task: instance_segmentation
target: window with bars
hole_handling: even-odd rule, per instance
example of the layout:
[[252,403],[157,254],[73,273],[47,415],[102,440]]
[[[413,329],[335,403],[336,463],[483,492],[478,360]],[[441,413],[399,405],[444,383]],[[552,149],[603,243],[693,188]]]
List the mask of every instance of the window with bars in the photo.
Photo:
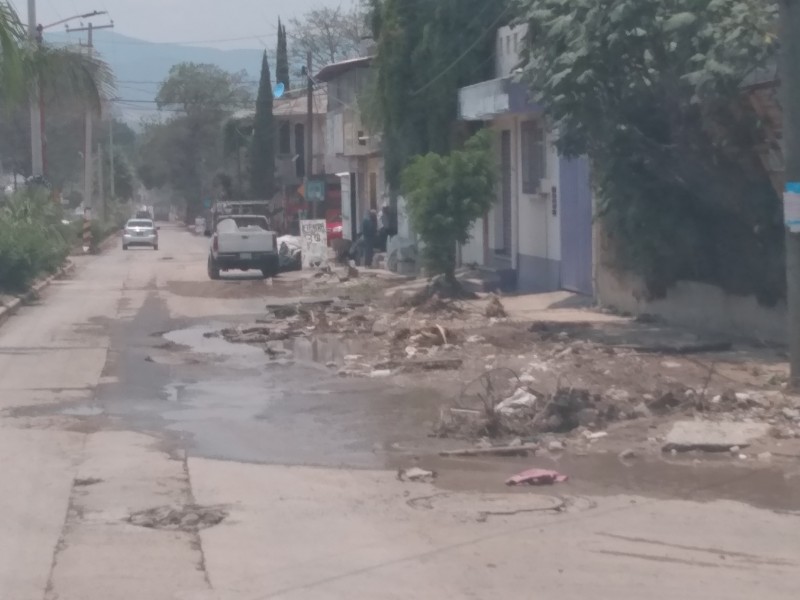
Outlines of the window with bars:
[[541,181],[546,178],[546,155],[545,134],[543,129],[537,121],[526,121],[521,124],[521,151],[520,156],[522,180],[522,192],[526,194],[533,194],[539,192]]

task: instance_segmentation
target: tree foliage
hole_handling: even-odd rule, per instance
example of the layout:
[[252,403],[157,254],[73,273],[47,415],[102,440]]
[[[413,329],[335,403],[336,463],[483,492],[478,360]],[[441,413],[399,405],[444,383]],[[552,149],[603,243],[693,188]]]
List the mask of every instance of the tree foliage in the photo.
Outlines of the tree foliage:
[[432,275],[443,274],[449,283],[455,283],[456,245],[468,242],[471,225],[489,210],[495,198],[494,189],[496,174],[496,164],[491,148],[491,135],[489,131],[482,131],[470,138],[461,150],[456,150],[447,155],[432,153],[415,157],[403,172],[402,187],[412,225],[423,241],[422,256],[427,268]]
[[172,68],[168,77],[162,84],[157,96],[158,107],[170,110],[168,117],[145,124],[139,145],[137,172],[144,185],[149,188],[170,187],[186,202],[187,218],[192,218],[202,210],[203,200],[213,194],[213,176],[222,160],[221,134],[225,120],[237,109],[248,106],[251,96],[247,86],[245,73],[229,73],[213,65],[189,63],[181,63]]
[[295,66],[306,65],[308,51],[312,56],[312,61],[316,68],[358,56],[362,37],[367,33],[366,6],[364,1],[355,2],[350,6],[322,7],[311,9],[304,14],[289,21],[292,41],[289,47],[290,58]]
[[402,170],[413,156],[429,152],[446,153],[454,146],[458,109],[458,88],[492,77],[495,35],[497,28],[511,17],[509,0],[460,0],[372,0],[370,20],[377,43],[376,78],[370,112],[372,124],[383,131],[387,178],[393,189],[398,187]]
[[774,53],[775,2],[751,0],[519,0],[523,20],[528,23],[524,75],[559,133],[558,148],[568,155],[588,154],[592,161],[603,223],[620,265],[644,276],[652,294],[660,295],[679,278],[717,283],[732,292],[757,293],[765,301],[773,301],[783,292],[780,205],[756,150],[764,135],[740,88],[747,74],[768,64]]
[[103,100],[111,95],[114,81],[110,69],[102,60],[77,51],[73,48],[55,48],[45,44],[33,45],[29,42],[26,29],[10,2],[2,1],[0,5],[0,94],[4,100],[19,103],[26,101],[34,83],[39,81],[44,98],[63,100],[79,98],[99,110]]
[[256,198],[264,199],[271,198],[275,188],[275,152],[276,146],[273,107],[274,101],[269,64],[266,51],[264,53],[262,63],[261,74],[257,98],[250,155],[251,165],[250,173],[251,181],[251,191]]
[[276,55],[276,82],[283,83],[287,90],[291,88],[289,61],[286,29],[279,19],[278,28],[278,35]]

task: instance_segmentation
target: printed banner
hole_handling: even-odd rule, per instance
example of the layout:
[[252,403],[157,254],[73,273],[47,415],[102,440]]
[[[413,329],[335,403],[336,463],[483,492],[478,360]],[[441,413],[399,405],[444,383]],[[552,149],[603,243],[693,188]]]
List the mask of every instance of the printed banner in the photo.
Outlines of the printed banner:
[[302,256],[302,263],[303,269],[316,268],[327,266],[328,260],[327,229],[325,220],[300,220],[300,227],[301,246]]

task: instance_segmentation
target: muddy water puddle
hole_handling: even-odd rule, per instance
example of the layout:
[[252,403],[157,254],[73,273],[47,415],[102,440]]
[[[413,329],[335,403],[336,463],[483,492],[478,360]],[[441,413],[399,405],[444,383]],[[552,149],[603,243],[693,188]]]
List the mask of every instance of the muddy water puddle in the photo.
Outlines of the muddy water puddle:
[[[333,466],[383,467],[389,442],[400,441],[415,446],[423,444],[443,398],[428,390],[398,388],[385,381],[338,376],[339,369],[346,365],[354,365],[371,351],[369,347],[334,335],[325,335],[256,345],[231,343],[217,334],[231,323],[207,323],[164,333],[163,337],[173,349],[173,356],[198,358],[203,364],[174,361],[170,362],[170,381],[158,391],[159,403],[142,403],[146,410],[156,414],[161,428],[186,440],[191,453],[206,457],[240,461]],[[128,406],[125,412],[138,416],[135,406]],[[266,352],[267,347],[284,352]]]
[[[574,496],[603,496],[626,495],[703,502],[722,500],[736,501],[767,509],[800,513],[800,464],[763,465],[734,463],[724,459],[665,459],[652,456],[623,461],[615,454],[590,454],[585,456],[565,455],[558,458],[543,456],[524,458],[449,458],[430,456],[420,459],[420,466],[438,472],[437,486],[450,491],[471,491]],[[508,487],[504,482],[512,475],[531,468],[553,469],[568,476],[569,481],[551,486],[533,487],[528,486]],[[390,466],[399,466],[405,458],[391,457]]]

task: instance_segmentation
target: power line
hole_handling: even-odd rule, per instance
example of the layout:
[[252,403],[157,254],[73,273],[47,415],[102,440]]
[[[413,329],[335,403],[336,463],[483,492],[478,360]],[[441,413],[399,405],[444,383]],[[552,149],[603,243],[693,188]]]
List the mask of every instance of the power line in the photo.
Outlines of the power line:
[[415,91],[411,92],[410,96],[415,96],[426,90],[454,68],[458,64],[473,50],[482,42],[486,34],[495,29],[511,9],[513,3],[508,3],[504,9],[494,22],[477,37],[470,46],[449,65],[434,77],[421,87]]
[[124,40],[115,40],[114,44],[131,45],[192,45],[212,43],[221,43],[238,41],[255,40],[273,35],[275,34],[262,34],[258,35],[254,35],[231,38],[225,38],[198,40],[181,40],[159,41],[137,40],[132,39]]

